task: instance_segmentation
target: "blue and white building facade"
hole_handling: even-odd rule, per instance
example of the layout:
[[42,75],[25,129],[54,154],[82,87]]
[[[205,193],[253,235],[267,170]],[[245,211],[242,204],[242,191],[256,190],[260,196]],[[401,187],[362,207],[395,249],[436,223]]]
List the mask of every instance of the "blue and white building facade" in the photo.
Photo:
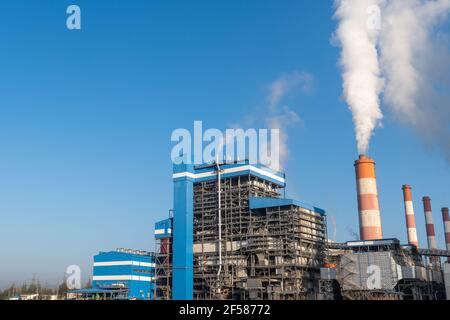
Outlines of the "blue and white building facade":
[[126,298],[131,299],[135,299],[148,300],[153,299],[154,288],[155,260],[153,253],[128,249],[116,249],[118,250],[107,252],[101,252],[94,256],[93,273],[93,280],[92,287],[98,289],[126,289],[127,294]]
[[165,239],[170,238],[172,237],[173,227],[173,218],[169,218],[161,221],[156,222],[155,224],[155,228],[154,233],[155,239]]
[[[173,233],[171,229],[173,237],[173,285],[172,298],[176,300],[189,300],[194,298],[193,286],[194,268],[193,262],[196,251],[192,249],[195,247],[193,240],[194,234],[194,187],[200,183],[214,181],[218,179],[217,165],[213,164],[196,166],[182,163],[174,164],[173,171],[174,192],[173,199]],[[220,179],[233,179],[239,177],[251,177],[256,178],[275,189],[285,189],[285,179],[284,174],[258,164],[252,164],[245,160],[240,162],[220,163]],[[325,211],[319,208],[307,205],[294,200],[277,197],[273,198],[249,198],[248,209],[250,211],[274,207],[297,207],[314,215],[325,218]],[[166,229],[161,226],[159,233],[166,233]]]
[[[182,164],[174,164],[173,171],[174,192],[173,202],[174,206],[173,233],[173,299],[178,300],[189,300],[193,299],[193,232],[193,211],[194,183],[215,180],[217,179],[217,172],[214,165],[195,166],[191,164]],[[235,163],[225,163],[220,165],[222,179],[249,174],[256,176],[280,186],[280,187],[285,185],[284,175],[259,164],[252,164],[247,160]]]

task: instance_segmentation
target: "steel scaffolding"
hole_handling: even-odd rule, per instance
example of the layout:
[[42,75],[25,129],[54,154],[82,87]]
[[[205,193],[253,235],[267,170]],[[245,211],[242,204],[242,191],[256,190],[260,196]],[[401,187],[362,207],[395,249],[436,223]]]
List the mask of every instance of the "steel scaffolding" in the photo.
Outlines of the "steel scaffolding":
[[154,294],[156,300],[170,300],[172,297],[171,289],[172,287],[172,238],[156,239],[156,244],[157,248],[155,256],[155,296]]
[[[351,245],[332,243],[328,244],[328,258],[338,262],[337,279],[340,285],[343,299],[350,300],[433,300],[441,298],[443,290],[439,275],[440,273],[432,269],[425,268],[423,257],[415,247],[401,246],[397,239],[382,239],[373,241],[361,241],[361,244]],[[373,271],[369,271],[369,266],[376,266],[380,273],[379,288],[368,288],[368,278],[375,275]]]
[[[316,288],[315,281],[323,258],[326,233],[326,224],[325,217],[312,211],[294,205],[290,205],[249,210],[249,197],[280,198],[280,186],[249,174],[230,178],[221,179],[221,197],[222,243],[219,244],[218,207],[218,198],[217,181],[198,182],[194,184],[194,295],[196,299],[305,299],[314,296]],[[222,269],[219,274],[219,248],[220,244],[222,251]]]

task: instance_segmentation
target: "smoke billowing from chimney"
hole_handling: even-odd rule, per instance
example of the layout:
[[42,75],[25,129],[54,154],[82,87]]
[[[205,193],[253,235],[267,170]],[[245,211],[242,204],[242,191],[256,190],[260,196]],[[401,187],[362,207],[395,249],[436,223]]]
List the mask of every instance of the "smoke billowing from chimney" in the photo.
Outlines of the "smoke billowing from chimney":
[[365,153],[369,147],[369,141],[374,129],[380,122],[383,116],[380,108],[379,97],[384,91],[384,101],[398,120],[411,126],[418,131],[421,138],[431,146],[438,145],[450,161],[450,128],[448,124],[450,117],[450,99],[447,93],[450,89],[450,36],[444,32],[436,32],[438,25],[447,18],[450,12],[450,0],[335,0],[335,17],[339,21],[334,37],[342,48],[340,63],[343,73],[343,85],[344,97],[352,112],[359,153]]
[[382,12],[382,27],[379,44],[381,56],[380,62],[386,83],[384,94],[384,101],[399,121],[412,127],[429,148],[438,147],[445,157],[450,161],[450,128],[448,124],[450,117],[450,98],[447,94],[450,90],[450,35],[436,28],[448,17],[450,12],[450,0],[421,0],[391,1],[387,2]]
[[342,48],[340,63],[343,73],[343,91],[344,97],[353,115],[353,119],[358,149],[360,154],[366,154],[368,151],[370,138],[374,129],[382,118],[380,107],[379,95],[382,89],[382,81],[380,75],[379,59],[377,49],[377,45],[379,37],[379,28],[375,25],[372,27],[368,26],[367,13],[368,9],[381,5],[382,0],[367,0],[345,1],[338,0],[334,2],[336,7],[335,18],[339,19],[339,24],[335,34],[336,39],[340,44]]

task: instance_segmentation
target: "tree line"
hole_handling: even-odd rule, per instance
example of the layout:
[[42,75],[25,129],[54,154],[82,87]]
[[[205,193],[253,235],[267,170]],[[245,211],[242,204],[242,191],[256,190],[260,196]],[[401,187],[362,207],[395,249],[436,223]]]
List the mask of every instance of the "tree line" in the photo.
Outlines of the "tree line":
[[[39,294],[40,297],[45,296],[49,296],[56,295],[60,297],[65,296],[68,289],[65,281],[56,286],[51,286],[47,284],[42,285],[39,280],[33,280],[29,283],[24,282],[24,283],[20,285],[12,284],[8,287],[0,291],[0,300],[3,300],[24,295]],[[84,288],[91,288],[91,282],[89,281],[85,284]]]

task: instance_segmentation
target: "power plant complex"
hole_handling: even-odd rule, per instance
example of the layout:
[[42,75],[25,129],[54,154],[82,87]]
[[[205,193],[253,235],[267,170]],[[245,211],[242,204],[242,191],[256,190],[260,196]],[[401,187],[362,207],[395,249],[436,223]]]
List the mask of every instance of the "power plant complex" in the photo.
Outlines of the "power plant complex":
[[248,160],[200,165],[173,164],[173,207],[168,218],[155,224],[155,253],[125,249],[100,253],[94,257],[93,288],[70,291],[81,299],[99,298],[104,299],[208,300],[213,299],[272,300],[450,300],[450,225],[449,208],[441,208],[445,235],[445,249],[438,249],[430,197],[424,196],[422,200],[426,224],[427,248],[419,248],[411,185],[402,185],[407,240],[408,244],[401,244],[399,239],[383,239],[382,225],[374,160],[362,154],[355,162],[356,185],[360,232],[360,240],[340,243],[329,240],[327,236],[327,218],[325,210],[285,197],[285,175],[262,165],[251,164]]
[[175,163],[173,173],[174,192],[173,205],[169,218],[155,224],[155,236],[156,244],[153,295],[155,299],[224,299],[325,300],[356,299],[423,300],[450,299],[450,221],[448,208],[441,208],[445,232],[446,250],[439,250],[435,236],[431,199],[423,196],[428,248],[419,248],[411,185],[402,186],[408,244],[401,244],[398,239],[384,239],[383,236],[374,160],[362,154],[355,162],[356,181],[360,231],[360,240],[343,243],[332,242],[327,237],[327,225],[326,212],[318,207],[284,197],[285,181],[284,174],[272,170],[265,166],[252,164],[247,161],[216,163],[198,166]]

